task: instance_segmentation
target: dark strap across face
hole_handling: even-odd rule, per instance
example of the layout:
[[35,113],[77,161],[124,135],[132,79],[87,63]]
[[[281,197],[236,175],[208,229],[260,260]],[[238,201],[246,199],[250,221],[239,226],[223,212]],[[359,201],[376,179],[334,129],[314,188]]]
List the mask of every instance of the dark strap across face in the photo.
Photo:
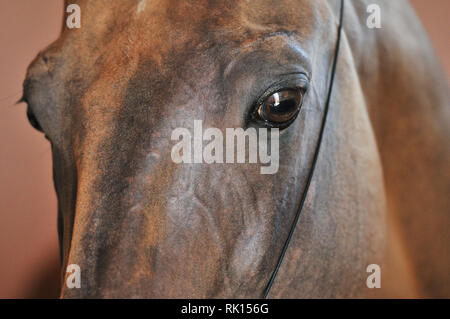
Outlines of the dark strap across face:
[[322,141],[328,113],[331,96],[336,70],[337,61],[338,61],[339,50],[341,38],[344,10],[344,0],[341,0],[341,4],[336,46],[332,67],[329,87],[325,106],[323,118],[313,159],[311,168],[308,175],[306,183],[297,212],[282,250],[277,262],[276,266],[266,287],[264,293],[264,297],[266,299],[277,275],[288,248],[305,202],[306,198],[311,182],[316,165]]

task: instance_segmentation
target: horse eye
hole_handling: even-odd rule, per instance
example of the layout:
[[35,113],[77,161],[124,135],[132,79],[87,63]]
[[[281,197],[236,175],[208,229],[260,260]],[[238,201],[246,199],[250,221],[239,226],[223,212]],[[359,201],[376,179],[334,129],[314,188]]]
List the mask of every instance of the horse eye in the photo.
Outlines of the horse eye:
[[286,89],[280,90],[272,94],[259,104],[256,110],[255,115],[257,119],[272,127],[286,127],[295,120],[300,110],[303,100],[303,93],[301,89],[295,88],[297,89]]
[[32,127],[39,131],[43,132],[43,130],[41,126],[36,118],[34,114],[30,108],[31,107],[27,107],[27,111],[26,112],[28,120]]

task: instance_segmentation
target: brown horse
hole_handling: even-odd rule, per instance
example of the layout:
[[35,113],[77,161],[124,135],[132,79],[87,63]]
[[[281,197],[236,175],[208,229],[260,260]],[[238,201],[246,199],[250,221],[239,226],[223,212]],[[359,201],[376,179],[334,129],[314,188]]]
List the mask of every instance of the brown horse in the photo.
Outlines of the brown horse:
[[[81,28],[64,28],[59,39],[37,57],[29,68],[24,88],[30,122],[45,133],[52,146],[55,186],[57,194],[63,277],[69,264],[78,264],[81,270],[81,288],[62,287],[61,297],[262,297],[286,241],[310,172],[322,123],[336,45],[340,1],[310,0],[254,1],[80,0]],[[449,255],[449,92],[447,83],[417,16],[406,1],[346,1],[339,58],[319,157],[300,218],[268,297],[373,297],[450,296]],[[192,128],[194,120],[202,120],[204,128],[280,127],[278,173],[261,175],[258,164],[176,164],[171,157],[171,134],[176,127]],[[371,264],[381,265],[382,288],[368,289],[366,267]],[[379,4],[383,28],[367,28],[367,5]],[[273,99],[268,109],[255,109]]]

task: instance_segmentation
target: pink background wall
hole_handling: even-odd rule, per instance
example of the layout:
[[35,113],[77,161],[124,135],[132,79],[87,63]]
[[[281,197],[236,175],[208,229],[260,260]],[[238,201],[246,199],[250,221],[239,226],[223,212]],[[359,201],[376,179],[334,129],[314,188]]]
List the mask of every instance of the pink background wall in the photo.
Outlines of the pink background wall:
[[[56,197],[53,189],[50,147],[41,134],[33,130],[26,120],[24,104],[14,105],[21,96],[21,87],[27,66],[40,50],[57,38],[62,23],[63,5],[62,0],[0,0],[0,193],[0,298],[54,297],[58,295],[59,263],[56,224]],[[412,1],[425,25],[448,74],[450,69],[449,22],[450,0],[415,0]]]

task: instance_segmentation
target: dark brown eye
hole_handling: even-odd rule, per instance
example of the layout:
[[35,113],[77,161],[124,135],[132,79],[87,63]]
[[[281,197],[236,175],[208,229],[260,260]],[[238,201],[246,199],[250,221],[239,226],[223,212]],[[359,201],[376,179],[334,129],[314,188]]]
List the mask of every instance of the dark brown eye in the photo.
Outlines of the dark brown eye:
[[292,89],[288,89],[280,90],[272,94],[268,97],[258,106],[255,114],[259,120],[263,121],[270,126],[277,127],[283,127],[289,125],[297,116],[301,107],[303,99],[303,93],[301,89],[296,88]]

